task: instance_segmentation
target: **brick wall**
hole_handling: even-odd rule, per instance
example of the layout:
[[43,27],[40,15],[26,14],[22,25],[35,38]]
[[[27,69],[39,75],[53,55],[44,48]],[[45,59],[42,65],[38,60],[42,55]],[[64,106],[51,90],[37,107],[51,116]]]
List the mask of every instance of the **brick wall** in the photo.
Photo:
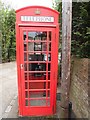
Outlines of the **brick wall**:
[[72,103],[72,108],[74,113],[77,118],[88,118],[89,114],[89,109],[88,94],[89,86],[88,82],[89,84],[88,77],[88,59],[84,58],[85,59],[80,59],[74,58],[73,62],[72,63],[71,76],[71,80],[70,95],[70,100]]

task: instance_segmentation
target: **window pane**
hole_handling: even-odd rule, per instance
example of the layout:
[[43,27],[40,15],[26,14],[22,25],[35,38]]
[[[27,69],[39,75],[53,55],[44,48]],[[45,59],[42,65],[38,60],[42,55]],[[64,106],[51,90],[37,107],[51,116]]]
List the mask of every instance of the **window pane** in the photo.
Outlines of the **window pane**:
[[27,65],[28,64],[24,63],[24,71],[27,71]]
[[35,46],[35,51],[42,51],[42,43],[36,43],[34,44]]
[[[46,89],[46,82],[30,82],[29,85],[29,89]],[[49,83],[48,86],[49,88]]]
[[37,91],[39,92],[35,91],[31,91],[30,93],[29,91],[29,97],[32,98],[38,98],[45,97],[46,99],[46,91]]
[[29,83],[25,82],[25,89],[28,89],[28,84]]
[[29,61],[43,61],[44,55],[40,53],[41,54],[29,54],[28,57]]
[[[46,69],[46,63],[29,63],[28,68],[29,71],[45,71]],[[26,69],[25,68],[25,70],[26,70]]]
[[49,41],[51,41],[51,31],[49,31]]
[[29,103],[28,105],[29,101],[27,100],[25,100],[25,106],[29,106]]
[[34,51],[34,43],[30,42],[32,43],[28,42],[28,51]]
[[46,100],[30,100],[30,106],[46,106]]
[[27,61],[27,53],[24,53],[24,61]]
[[24,32],[23,35],[23,40],[26,40],[26,32]]
[[49,43],[49,51],[51,51],[51,43]]
[[24,43],[24,51],[27,51],[27,45],[28,44]]
[[[29,80],[46,80],[46,72],[42,73],[29,73]],[[37,76],[38,74],[38,78]]]
[[47,32],[28,32],[28,40],[46,40],[47,38]]
[[51,61],[51,55],[50,52],[47,56],[47,54],[43,54],[44,56],[43,60],[45,61],[49,60],[47,61]]
[[27,73],[25,73],[24,76],[25,81],[27,81]]

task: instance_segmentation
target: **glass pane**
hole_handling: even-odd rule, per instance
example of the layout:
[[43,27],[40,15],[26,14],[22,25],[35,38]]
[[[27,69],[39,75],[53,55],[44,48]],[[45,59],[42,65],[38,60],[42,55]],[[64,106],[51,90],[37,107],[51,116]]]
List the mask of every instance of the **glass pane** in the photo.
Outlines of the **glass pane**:
[[49,51],[51,51],[51,43],[49,43]]
[[50,80],[50,75],[52,74],[48,72],[48,80]]
[[[30,82],[29,85],[29,89],[46,89],[46,82]],[[49,83],[48,86],[49,88]]]
[[30,42],[28,42],[28,51],[34,51],[34,43]]
[[28,91],[25,91],[25,98],[28,98]]
[[43,43],[42,44],[42,51],[47,51],[47,43],[45,42]]
[[49,31],[49,41],[51,41],[51,31]]
[[37,32],[28,32],[28,40],[46,40],[47,38],[47,32],[41,32],[35,31]]
[[50,99],[48,99],[47,102],[47,106],[50,106]]
[[48,71],[51,71],[51,63],[48,63]]
[[25,106],[29,106],[29,101],[27,100],[25,100]]
[[29,83],[25,82],[25,89],[28,89],[28,84]]
[[24,71],[27,71],[27,64],[25,62],[24,67]]
[[46,100],[30,100],[30,106],[46,106]]
[[47,82],[48,89],[50,89],[50,82]]
[[38,51],[42,51],[42,43],[34,43],[34,47],[35,49],[33,50]]
[[27,80],[27,73],[24,74],[24,79]]
[[24,61],[27,61],[27,53],[24,53]]
[[38,80],[46,80],[46,73],[29,73],[29,80],[35,80],[33,81]]
[[46,93],[47,91],[47,97],[49,100],[50,94],[50,90],[46,91],[46,90],[42,91],[29,91],[31,92],[25,91],[25,98],[43,98],[41,97],[46,98]]
[[26,40],[26,32],[23,32],[23,40]]
[[36,92],[38,91],[31,91],[33,92],[29,92],[29,97],[32,98],[40,98],[42,97],[46,98],[46,91],[42,91]]
[[24,51],[27,51],[27,45],[28,44],[24,43]]
[[[28,42],[28,47],[28,51],[47,51],[47,43],[45,42]],[[24,51],[26,51],[27,49],[25,44],[24,47]],[[50,46],[49,45],[49,47],[50,47]]]
[[47,61],[51,61],[51,53],[49,53],[47,57],[47,54],[43,54],[44,56],[43,60],[45,61],[49,60]]
[[48,90],[47,93],[47,97],[50,97],[50,90]]
[[46,63],[29,63],[28,68],[29,71],[45,71],[46,69]]
[[44,60],[43,57],[44,59],[44,54],[40,54],[42,53],[38,54],[28,54],[28,57],[29,61],[43,61]]

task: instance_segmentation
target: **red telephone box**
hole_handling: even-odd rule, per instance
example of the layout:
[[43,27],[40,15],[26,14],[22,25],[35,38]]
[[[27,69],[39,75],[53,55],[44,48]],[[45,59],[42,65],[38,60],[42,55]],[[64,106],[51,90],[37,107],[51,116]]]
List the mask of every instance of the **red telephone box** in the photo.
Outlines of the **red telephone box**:
[[56,11],[52,9],[46,7],[38,6],[30,6],[28,7],[22,8],[16,11],[16,41],[17,61],[18,81],[18,91],[19,111],[19,115],[24,116],[36,116],[51,115],[55,113],[56,109],[56,95],[57,83],[58,55],[58,46],[59,28],[58,19],[59,13]]

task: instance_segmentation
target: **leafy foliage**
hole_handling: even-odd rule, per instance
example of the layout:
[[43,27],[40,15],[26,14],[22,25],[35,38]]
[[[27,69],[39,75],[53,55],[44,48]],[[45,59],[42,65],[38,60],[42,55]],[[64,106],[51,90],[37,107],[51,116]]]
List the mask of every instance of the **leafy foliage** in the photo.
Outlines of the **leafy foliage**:
[[73,5],[72,8],[73,6],[72,12],[73,10],[72,16],[73,14],[72,18],[73,22],[72,20],[72,54],[77,55],[75,56],[86,57],[86,58],[89,57],[90,59],[90,54],[89,50],[90,50],[89,44],[90,38],[90,9],[89,11],[90,6],[90,2],[82,3],[84,2],[75,3],[75,2],[71,5]]
[[59,49],[58,50],[60,53],[61,49],[62,37],[62,2],[59,1],[61,0],[55,0],[55,2],[53,4],[53,8],[59,12],[60,13],[59,16],[59,23],[60,27],[59,36],[60,40],[59,38]]
[[[90,2],[73,2],[72,5],[72,38],[71,42],[72,46],[71,47],[72,55],[78,56],[79,57],[83,57],[90,58],[90,51],[89,53],[90,49]],[[62,4],[63,3],[59,2],[59,0],[56,0],[54,8],[60,12],[60,17],[63,15],[61,15],[62,13]],[[60,18],[59,20],[60,24],[62,21]],[[61,30],[61,27],[60,28]]]
[[15,45],[16,47],[15,38],[15,10],[10,8],[9,6],[6,6],[0,2],[0,9],[1,7],[0,12],[0,17],[1,15],[0,24],[1,25],[0,28],[2,29],[0,29],[2,37],[1,39],[2,41],[2,59],[3,63],[5,61],[10,61],[15,59]]

